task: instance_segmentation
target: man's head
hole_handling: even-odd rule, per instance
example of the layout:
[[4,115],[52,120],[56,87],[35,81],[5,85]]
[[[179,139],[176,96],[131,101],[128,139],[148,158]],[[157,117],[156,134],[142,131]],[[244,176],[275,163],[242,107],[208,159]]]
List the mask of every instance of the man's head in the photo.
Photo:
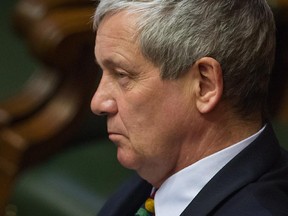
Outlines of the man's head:
[[91,103],[92,110],[99,115],[106,115],[109,137],[118,147],[117,158],[124,166],[134,169],[144,178],[158,187],[169,176],[196,161],[225,147],[232,144],[250,134],[253,130],[244,122],[245,130],[239,132],[239,127],[235,129],[236,121],[246,114],[261,113],[263,103],[268,87],[269,74],[273,63],[274,41],[274,26],[272,14],[264,1],[221,1],[199,0],[171,1],[167,0],[141,1],[102,0],[98,6],[94,23],[97,30],[95,53],[96,59],[103,71],[102,79]]
[[192,64],[202,57],[212,57],[220,63],[223,73],[224,88],[223,99],[227,99],[242,116],[246,117],[260,111],[264,112],[268,87],[269,77],[274,62],[275,36],[273,15],[265,0],[257,0],[253,1],[247,0],[240,1],[236,0],[231,1],[221,0],[140,0],[136,1],[126,0],[106,0],[100,2],[94,22],[96,28],[104,17],[108,14],[114,14],[124,10],[136,15],[135,20],[137,27],[136,37],[143,55],[161,69],[161,76],[165,79],[174,79],[188,71]]

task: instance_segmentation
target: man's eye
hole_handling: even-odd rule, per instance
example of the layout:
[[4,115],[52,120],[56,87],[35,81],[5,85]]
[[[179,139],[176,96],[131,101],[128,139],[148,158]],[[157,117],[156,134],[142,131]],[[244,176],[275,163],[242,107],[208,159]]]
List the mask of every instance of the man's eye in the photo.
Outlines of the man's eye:
[[116,72],[116,73],[119,78],[123,78],[128,76],[127,73],[123,72]]
[[130,73],[126,72],[128,71],[122,70],[114,70],[114,73],[115,77],[121,79],[126,78],[130,78]]
[[115,71],[115,77],[118,81],[119,84],[123,87],[127,87],[127,86],[130,82],[130,77],[128,73],[123,71]]

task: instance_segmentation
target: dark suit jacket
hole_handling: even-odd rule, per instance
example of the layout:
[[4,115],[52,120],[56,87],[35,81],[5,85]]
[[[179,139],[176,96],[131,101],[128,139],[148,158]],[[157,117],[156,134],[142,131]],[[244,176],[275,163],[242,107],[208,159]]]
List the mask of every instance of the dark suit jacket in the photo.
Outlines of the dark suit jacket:
[[[264,131],[256,140],[233,159],[221,170],[214,176],[182,213],[181,216],[205,216],[207,215],[226,216],[288,216],[288,156],[287,152],[280,148],[271,126],[268,124]],[[116,193],[104,206],[98,215],[101,216],[133,216],[149,194],[152,186],[137,176],[135,176],[123,185]]]

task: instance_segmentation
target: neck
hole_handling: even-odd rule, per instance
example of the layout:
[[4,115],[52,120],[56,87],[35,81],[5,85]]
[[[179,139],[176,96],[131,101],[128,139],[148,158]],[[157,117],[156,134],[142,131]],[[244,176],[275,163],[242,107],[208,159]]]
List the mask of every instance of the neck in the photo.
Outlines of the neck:
[[183,134],[184,134],[177,144],[178,151],[174,153],[177,155],[174,157],[175,161],[174,166],[169,168],[165,174],[157,177],[157,178],[146,179],[157,188],[158,188],[162,185],[164,181],[174,174],[200,160],[219,151],[235,144],[247,138],[256,133],[261,129],[262,125],[261,115],[255,115],[255,119],[248,120],[244,120],[234,113],[225,111],[230,109],[223,108],[222,110],[209,113],[205,115],[199,114],[198,116],[194,116],[193,121],[190,126]]
[[[172,172],[173,174],[190,165],[200,160],[221,150],[237,143],[256,133],[261,129],[262,125],[261,120],[249,121],[244,121],[233,116],[226,115],[224,116],[217,115],[217,117],[210,116],[200,119],[201,122],[194,128],[193,133],[186,137],[186,139],[183,143],[182,147],[179,153],[178,162],[173,171]],[[199,127],[199,125],[203,125],[203,127]]]

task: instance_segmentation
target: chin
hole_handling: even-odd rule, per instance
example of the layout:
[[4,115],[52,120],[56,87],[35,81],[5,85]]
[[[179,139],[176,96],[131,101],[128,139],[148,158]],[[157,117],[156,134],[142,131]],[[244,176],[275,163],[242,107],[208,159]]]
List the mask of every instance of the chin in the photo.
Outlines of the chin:
[[159,186],[160,185],[159,182],[158,175],[155,175],[155,173],[154,166],[151,167],[147,169],[147,163],[145,167],[144,163],[144,159],[139,157],[139,155],[135,154],[135,153],[128,150],[128,151],[118,147],[117,154],[117,158],[119,162],[123,167],[136,171],[140,177],[144,179],[150,183],[155,186]]
[[117,158],[120,164],[124,167],[128,169],[136,170],[137,172],[137,167],[139,167],[139,159],[137,159],[137,156],[132,152],[127,151],[120,147],[118,147],[117,152]]

